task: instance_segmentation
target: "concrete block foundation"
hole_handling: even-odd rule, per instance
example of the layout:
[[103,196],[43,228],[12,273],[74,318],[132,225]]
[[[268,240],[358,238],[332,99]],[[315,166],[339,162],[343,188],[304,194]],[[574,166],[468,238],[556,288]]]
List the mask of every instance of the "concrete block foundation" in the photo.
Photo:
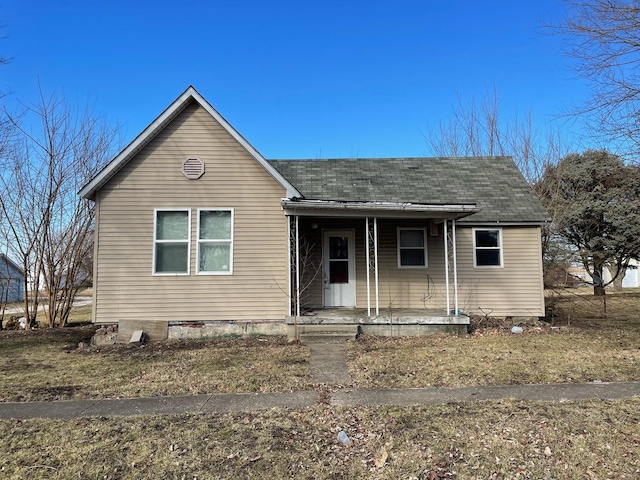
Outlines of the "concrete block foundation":
[[271,335],[287,335],[287,330],[286,325],[282,322],[229,322],[169,322],[167,339],[197,339],[212,338],[224,336],[239,336],[244,337],[248,336]]

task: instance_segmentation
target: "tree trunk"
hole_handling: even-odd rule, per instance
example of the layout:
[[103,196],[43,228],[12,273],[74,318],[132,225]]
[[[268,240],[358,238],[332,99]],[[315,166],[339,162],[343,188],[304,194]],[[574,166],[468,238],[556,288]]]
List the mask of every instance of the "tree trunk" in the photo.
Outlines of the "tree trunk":
[[604,265],[600,264],[601,265],[594,265],[594,270],[592,276],[594,288],[594,296],[604,296],[605,294],[603,275]]
[[623,290],[622,281],[623,283],[624,273],[620,273],[617,278],[613,281],[612,286],[613,284],[613,289],[615,292],[619,292]]

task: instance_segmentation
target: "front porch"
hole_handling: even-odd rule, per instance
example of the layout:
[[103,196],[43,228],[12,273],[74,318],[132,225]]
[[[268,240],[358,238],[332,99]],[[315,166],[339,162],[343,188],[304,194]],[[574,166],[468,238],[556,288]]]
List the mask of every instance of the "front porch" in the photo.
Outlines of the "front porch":
[[444,333],[462,335],[467,334],[470,320],[467,315],[448,313],[442,309],[411,309],[407,308],[389,309],[381,309],[378,314],[368,314],[367,308],[316,308],[297,316],[286,316],[288,337],[297,339],[304,334],[310,334],[315,331],[324,334],[334,331],[348,332],[356,336],[360,334],[382,336],[411,336]]

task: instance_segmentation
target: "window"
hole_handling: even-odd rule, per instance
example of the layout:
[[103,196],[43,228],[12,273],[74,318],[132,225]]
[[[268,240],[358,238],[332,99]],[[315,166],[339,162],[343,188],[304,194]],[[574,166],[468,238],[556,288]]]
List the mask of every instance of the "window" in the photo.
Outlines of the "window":
[[199,215],[198,226],[198,273],[209,274],[232,274],[233,247],[233,212],[231,209],[219,210],[204,210],[198,210]]
[[427,260],[426,229],[422,228],[416,229],[398,228],[398,238],[397,242],[398,246],[398,267],[414,268],[427,267]]
[[474,267],[502,267],[502,250],[501,229],[474,229]]
[[154,274],[189,274],[189,269],[190,217],[190,210],[155,210],[154,262]]

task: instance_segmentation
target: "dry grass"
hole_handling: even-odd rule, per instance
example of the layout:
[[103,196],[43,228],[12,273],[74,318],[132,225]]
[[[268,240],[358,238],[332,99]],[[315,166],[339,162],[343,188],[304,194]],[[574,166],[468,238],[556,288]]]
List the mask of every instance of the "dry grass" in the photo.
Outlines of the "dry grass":
[[356,385],[362,387],[470,386],[477,385],[601,381],[640,380],[640,298],[639,294],[608,295],[606,318],[601,300],[584,294],[578,295],[572,293],[552,298],[555,312],[554,327],[544,324],[525,328],[524,335],[510,334],[511,322],[504,322],[496,327],[480,329],[468,337],[441,336],[402,338],[364,338],[348,345],[349,370]]
[[[71,478],[130,479],[164,478],[169,479],[261,478],[331,479],[444,479],[635,479],[640,478],[640,398],[619,401],[596,401],[554,404],[512,401],[403,408],[381,407],[334,408],[322,405],[299,411],[273,411],[216,415],[193,415],[117,418],[94,418],[71,421],[36,420],[0,422],[0,436],[3,440],[3,453],[0,457],[0,477],[10,479],[67,479]],[[350,447],[337,442],[337,433],[343,429],[354,442]]]
[[226,339],[215,341],[182,341],[154,343],[141,347],[117,346],[86,351],[77,348],[79,342],[88,340],[95,329],[86,327],[22,332],[3,332],[0,343],[0,401],[24,401],[110,397],[127,397],[236,392],[275,392],[310,389],[307,347],[289,343],[283,338]]
[[[640,380],[640,293],[607,295],[607,313],[605,317],[601,299],[574,290],[553,297],[547,302],[553,306],[555,329],[547,325],[526,328],[524,335],[511,335],[509,322],[497,327],[481,328],[469,337],[439,336],[404,338],[364,338],[348,344],[349,369],[356,387],[400,387],[455,386],[594,381]],[[231,339],[153,343],[142,348],[123,346],[93,350],[78,350],[77,345],[91,336],[93,328],[85,327],[25,332],[1,332],[0,340],[0,401],[23,401],[109,397],[126,397],[204,393],[293,391],[314,388],[310,381],[307,347],[286,343],[284,338]],[[74,321],[81,322],[90,312],[90,307],[80,307],[74,314]]]
[[85,306],[74,307],[71,312],[68,319],[68,323],[71,325],[79,325],[91,323],[92,319],[92,312],[93,306],[90,304]]

